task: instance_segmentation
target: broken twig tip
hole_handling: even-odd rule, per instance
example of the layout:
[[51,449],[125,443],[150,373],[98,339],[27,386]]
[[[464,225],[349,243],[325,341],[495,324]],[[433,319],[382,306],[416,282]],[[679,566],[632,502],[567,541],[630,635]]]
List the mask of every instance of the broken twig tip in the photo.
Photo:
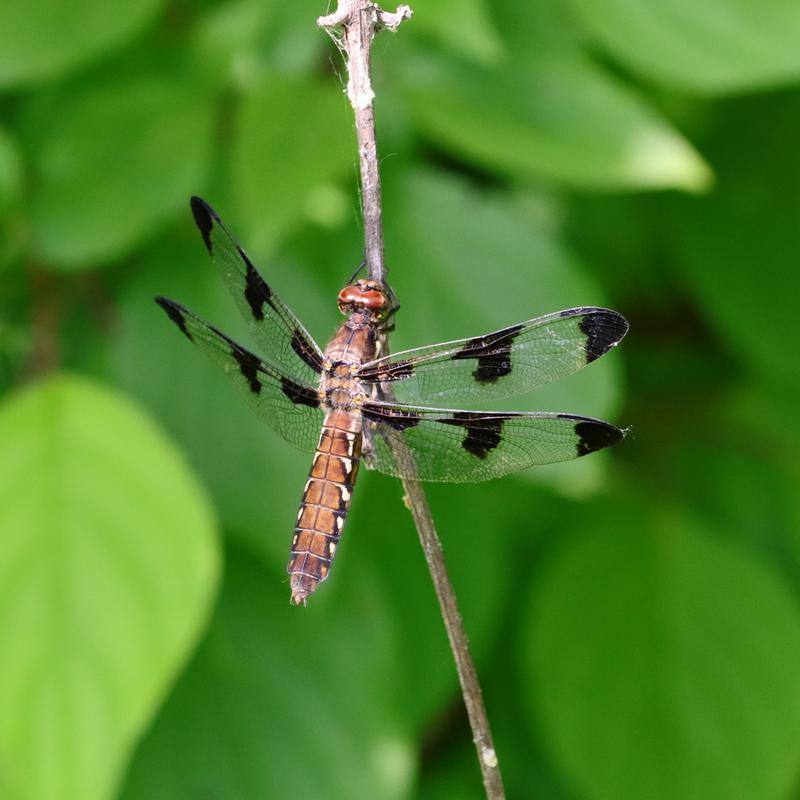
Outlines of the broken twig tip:
[[369,2],[365,3],[361,0],[340,0],[337,9],[331,14],[320,16],[317,20],[318,27],[327,29],[346,25],[353,17],[354,13],[364,10],[369,10],[373,12],[376,27],[384,28],[394,32],[404,20],[409,19],[413,16],[413,12],[409,5],[405,4],[400,5],[394,12],[385,11],[376,4]]
[[383,27],[391,31],[395,31],[404,20],[412,18],[413,12],[409,5],[404,4],[399,6],[395,12],[388,12],[378,9],[378,19]]

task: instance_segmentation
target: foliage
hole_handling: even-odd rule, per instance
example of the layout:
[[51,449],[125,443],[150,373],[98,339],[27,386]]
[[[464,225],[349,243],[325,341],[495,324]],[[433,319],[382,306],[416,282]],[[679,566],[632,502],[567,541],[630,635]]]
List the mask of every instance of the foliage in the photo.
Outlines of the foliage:
[[[307,460],[262,428],[220,375],[186,344],[151,301],[155,293],[175,297],[245,343],[249,339],[191,224],[187,196],[199,193],[215,205],[276,289],[321,340],[338,323],[333,297],[361,259],[354,146],[338,54],[314,24],[325,3],[236,0],[117,2],[32,0],[0,3],[0,667],[0,796],[14,800],[333,798],[480,798],[480,785],[447,644],[422,556],[396,481],[363,472],[333,575],[305,610],[290,608],[283,570]],[[796,143],[800,117],[800,7],[791,0],[754,4],[748,0],[544,0],[537,2],[418,0],[415,19],[377,40],[375,61],[389,275],[401,301],[394,349],[475,334],[560,308],[604,303],[628,316],[633,329],[621,348],[578,374],[513,405],[591,414],[633,427],[628,440],[613,452],[479,486],[433,486],[429,493],[482,677],[510,796],[556,800],[787,800],[798,795],[800,755],[800,450],[795,303],[800,292],[800,164]]]

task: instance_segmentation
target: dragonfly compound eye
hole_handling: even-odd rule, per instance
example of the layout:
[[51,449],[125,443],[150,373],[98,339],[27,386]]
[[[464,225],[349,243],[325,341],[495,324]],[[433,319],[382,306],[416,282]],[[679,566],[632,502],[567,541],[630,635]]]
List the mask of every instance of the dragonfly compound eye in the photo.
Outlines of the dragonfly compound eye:
[[387,296],[382,291],[376,290],[363,291],[360,302],[362,305],[376,313],[388,307],[389,304]]
[[338,304],[341,310],[350,305],[365,308],[377,314],[389,306],[389,302],[387,297],[382,291],[375,289],[370,289],[366,290],[356,285],[357,286],[348,286],[341,290],[337,298]]

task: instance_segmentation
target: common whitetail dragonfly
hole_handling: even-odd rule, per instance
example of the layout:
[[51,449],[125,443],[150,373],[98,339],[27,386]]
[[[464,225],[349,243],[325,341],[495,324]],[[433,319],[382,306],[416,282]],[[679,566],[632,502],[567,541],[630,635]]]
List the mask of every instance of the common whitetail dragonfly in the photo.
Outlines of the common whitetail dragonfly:
[[157,297],[156,301],[186,336],[223,368],[265,422],[291,444],[315,454],[300,504],[288,566],[292,603],[301,605],[328,575],[348,511],[360,461],[370,468],[398,477],[424,481],[475,482],[494,478],[534,465],[566,461],[621,442],[626,432],[606,422],[568,413],[467,411],[436,407],[430,404],[481,401],[510,396],[571,374],[601,356],[621,341],[630,326],[616,311],[593,307],[573,308],[539,317],[485,335],[381,355],[381,333],[390,326],[396,306],[390,291],[370,280],[355,280],[338,294],[338,307],[347,318],[323,352],[289,308],[273,292],[214,210],[199,197],[192,197],[191,208],[202,238],[267,359],[260,358],[173,300]]

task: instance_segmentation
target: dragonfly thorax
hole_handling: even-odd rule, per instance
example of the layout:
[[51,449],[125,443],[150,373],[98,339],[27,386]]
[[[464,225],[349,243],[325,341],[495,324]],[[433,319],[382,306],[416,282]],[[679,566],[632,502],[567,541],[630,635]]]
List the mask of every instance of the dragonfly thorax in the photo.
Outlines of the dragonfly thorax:
[[347,364],[338,364],[329,371],[325,370],[321,379],[321,394],[325,406],[348,411],[356,410],[365,398],[365,387],[354,377]]

